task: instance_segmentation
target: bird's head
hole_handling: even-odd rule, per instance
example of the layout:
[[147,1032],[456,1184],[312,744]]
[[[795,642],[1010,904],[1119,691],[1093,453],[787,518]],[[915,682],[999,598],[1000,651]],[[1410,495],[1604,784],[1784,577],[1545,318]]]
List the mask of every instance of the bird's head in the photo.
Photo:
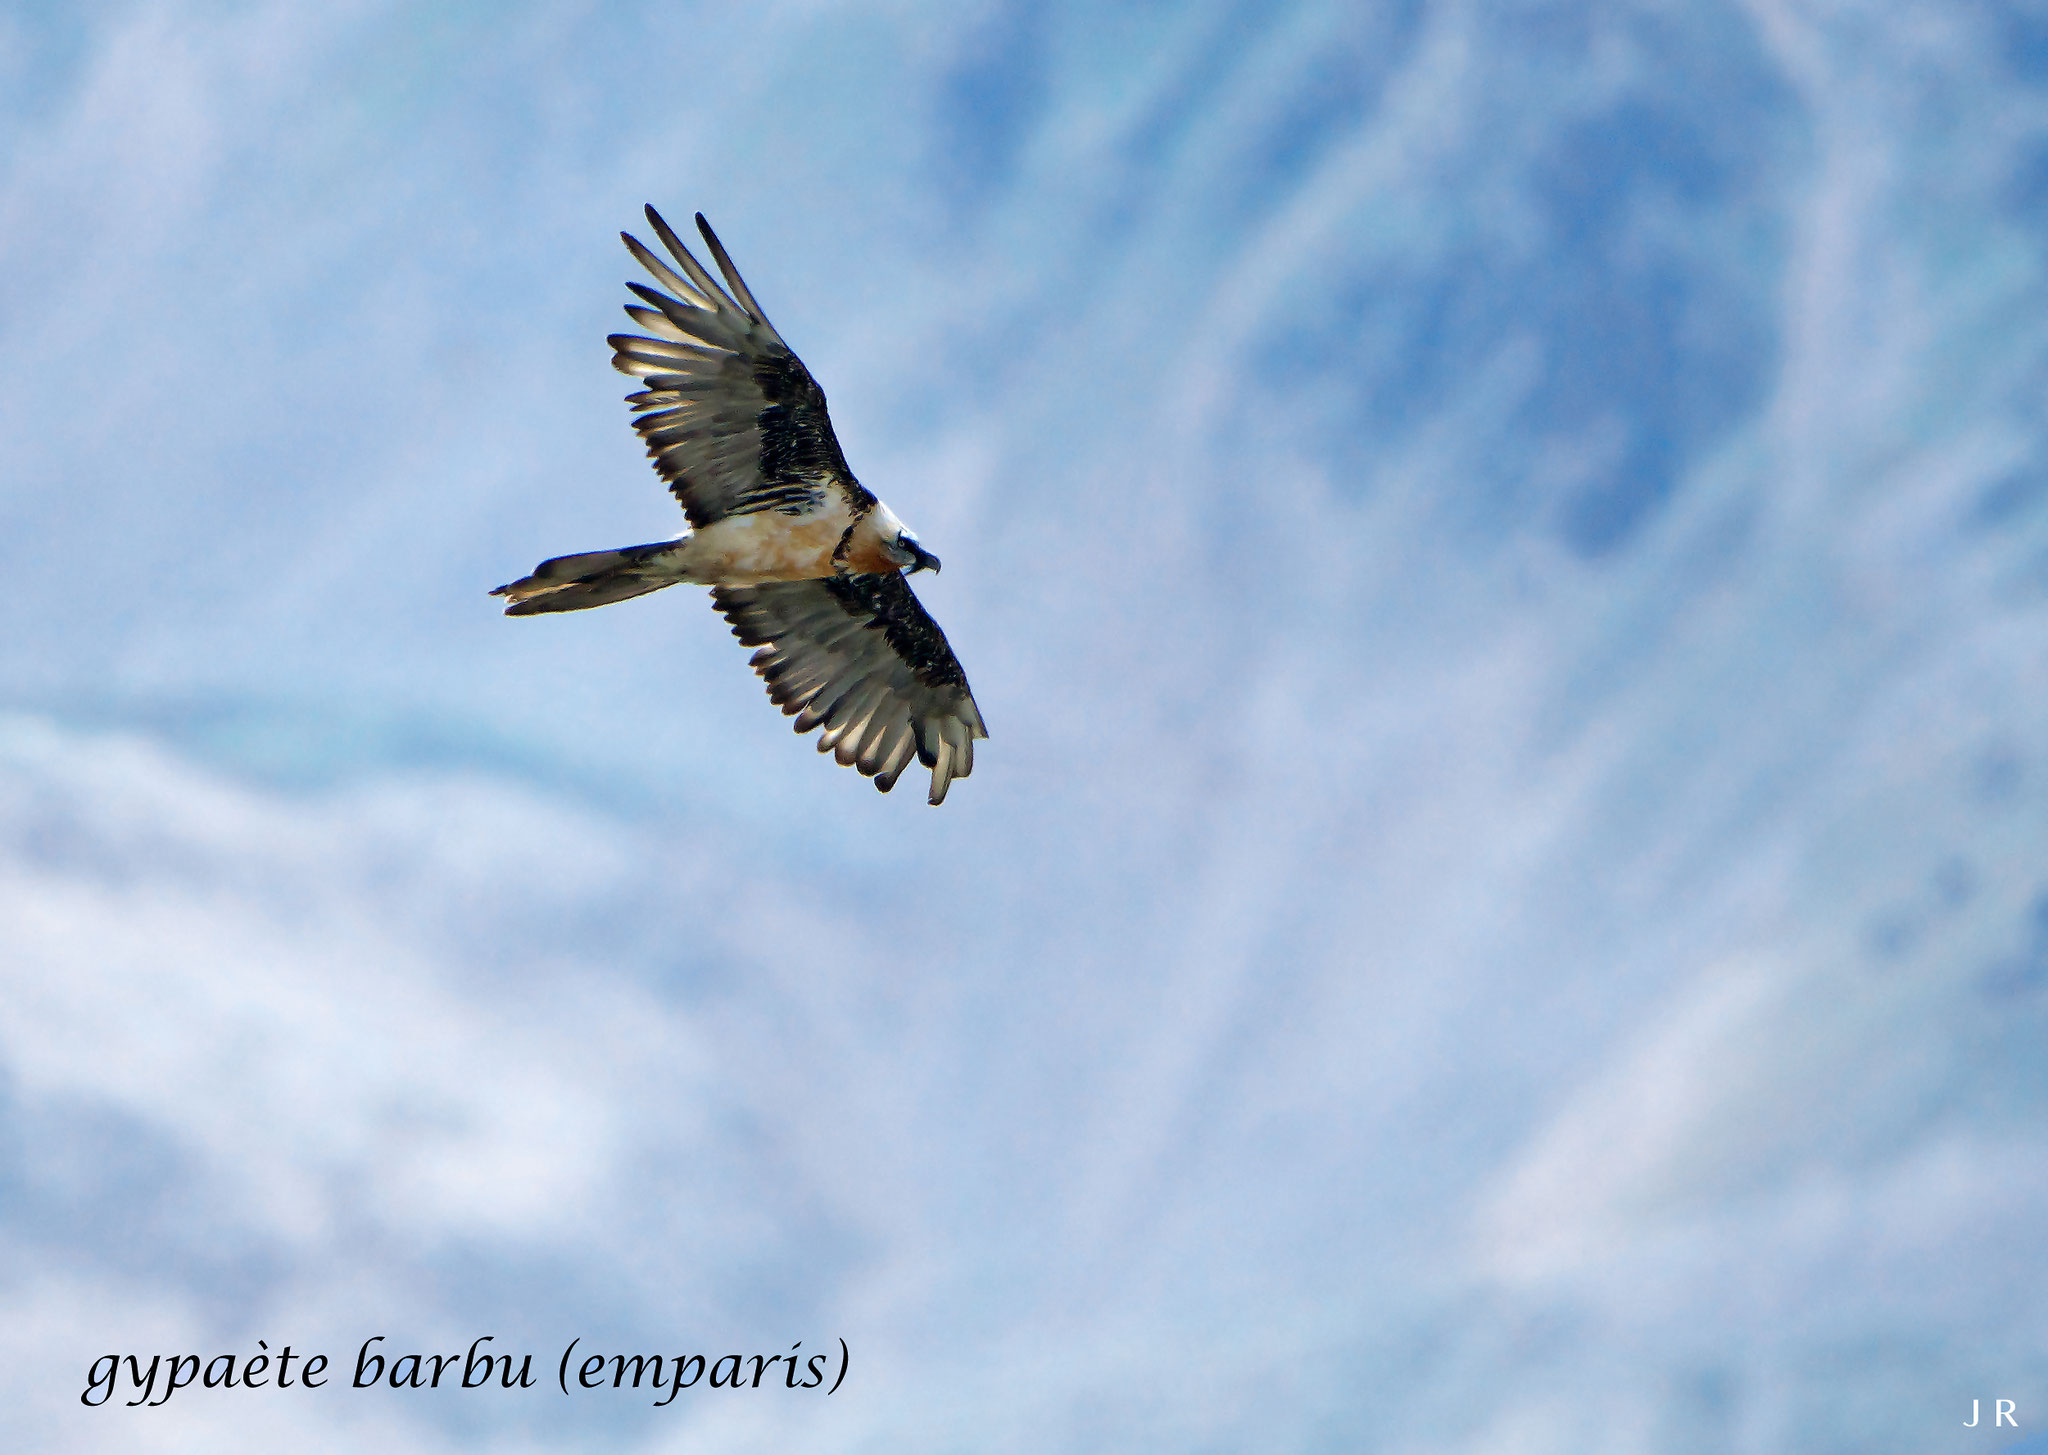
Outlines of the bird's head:
[[898,532],[890,547],[890,556],[901,567],[906,568],[910,575],[927,568],[937,573],[941,567],[939,558],[923,548],[913,532],[903,529]]

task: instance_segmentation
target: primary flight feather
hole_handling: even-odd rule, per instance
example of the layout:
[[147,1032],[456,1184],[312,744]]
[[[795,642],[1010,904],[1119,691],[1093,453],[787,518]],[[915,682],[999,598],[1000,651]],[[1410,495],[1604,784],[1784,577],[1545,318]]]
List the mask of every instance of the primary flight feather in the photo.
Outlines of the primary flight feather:
[[889,790],[913,758],[931,770],[930,804],[942,803],[952,780],[969,776],[975,739],[988,736],[960,664],[905,577],[941,563],[850,471],[830,424],[824,393],[767,319],[701,213],[695,221],[724,282],[715,281],[650,205],[646,219],[675,266],[627,233],[624,244],[661,288],[627,283],[640,301],[625,310],[648,333],[611,335],[614,368],[642,379],[643,391],[626,396],[656,468],[681,504],[691,531],[677,540],[552,558],[521,580],[494,589],[515,616],[591,608],[683,583],[711,586],[712,600],[743,644],[758,647],[750,661],[799,733],[821,728],[819,746]]

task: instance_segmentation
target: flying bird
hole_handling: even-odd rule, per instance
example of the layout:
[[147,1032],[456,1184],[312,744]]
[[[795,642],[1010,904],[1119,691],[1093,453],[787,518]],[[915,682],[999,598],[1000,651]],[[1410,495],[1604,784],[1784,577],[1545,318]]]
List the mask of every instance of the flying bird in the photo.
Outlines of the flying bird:
[[556,557],[490,594],[510,597],[509,616],[593,608],[682,583],[705,585],[742,645],[757,647],[750,662],[799,734],[821,727],[818,747],[890,790],[913,757],[931,770],[930,804],[942,803],[952,780],[971,773],[974,740],[988,735],[962,669],[943,633],[912,592],[906,573],[940,569],[940,561],[850,470],[830,425],[823,391],[767,319],[702,214],[696,224],[724,280],[721,288],[650,205],[645,217],[681,273],[630,234],[621,234],[629,252],[663,289],[627,283],[640,301],[625,310],[648,334],[612,334],[613,366],[646,386],[626,398],[655,467],[681,505],[690,531],[669,541]]

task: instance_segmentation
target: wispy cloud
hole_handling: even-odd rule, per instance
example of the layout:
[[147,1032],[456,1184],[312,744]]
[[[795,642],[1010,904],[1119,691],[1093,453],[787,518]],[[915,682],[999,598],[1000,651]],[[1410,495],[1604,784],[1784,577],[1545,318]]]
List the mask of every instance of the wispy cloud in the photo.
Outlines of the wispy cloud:
[[[14,17],[0,187],[0,499],[11,555],[0,780],[11,1395],[48,1449],[269,1444],[431,1450],[603,1436],[627,1447],[983,1448],[1809,1449],[1948,1424],[1951,1388],[2040,1385],[2039,1122],[2041,696],[2040,261],[2020,184],[2048,141],[2048,116],[1990,24],[1944,7],[1471,5],[1377,12],[1201,6],[1147,19],[1075,8],[449,11],[129,8],[73,25]],[[878,795],[791,739],[716,618],[684,593],[559,621],[505,623],[481,593],[545,555],[675,532],[603,363],[628,263],[611,238],[645,202],[708,213],[827,390],[851,460],[948,560],[928,598],[962,652],[996,736],[942,814]],[[377,1331],[433,1343],[850,1339],[862,1366],[833,1404],[651,1408],[350,1402],[89,1412],[74,1402],[87,1359],[112,1348],[237,1348],[281,1330],[338,1351]]]

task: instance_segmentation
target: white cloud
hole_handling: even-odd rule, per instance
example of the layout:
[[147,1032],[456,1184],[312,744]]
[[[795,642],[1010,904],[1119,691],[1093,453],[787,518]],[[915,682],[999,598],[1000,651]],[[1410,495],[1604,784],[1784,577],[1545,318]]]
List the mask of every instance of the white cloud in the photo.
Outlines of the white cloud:
[[[1159,29],[1056,9],[1013,169],[970,207],[933,156],[990,125],[953,71],[976,21],[914,8],[535,12],[415,25],[402,10],[135,10],[103,20],[0,174],[0,251],[23,303],[0,324],[11,589],[0,771],[7,1117],[12,1391],[50,1447],[282,1445],[431,1449],[589,1438],[650,1447],[1157,1448],[1628,1449],[1839,1447],[1852,1405],[1914,1430],[1952,1377],[2038,1379],[2038,1121],[2041,520],[1964,527],[1977,494],[2036,454],[2035,283],[1997,190],[2039,131],[1968,27],[1937,24],[1934,71],[1862,11],[1446,6],[1379,35],[1373,98],[1351,112],[1316,88],[1347,22],[1335,12],[1180,11]],[[949,561],[928,595],[971,669],[996,737],[942,813],[876,794],[793,741],[715,618],[684,593],[560,622],[505,623],[481,593],[544,554],[673,531],[602,364],[626,263],[609,236],[644,201],[709,211],[831,395],[853,461]],[[218,1401],[119,1425],[71,1409],[86,1355],[115,1343],[242,1346],[275,1326],[349,1350],[368,1332],[463,1343],[489,1325],[511,1341],[850,1338],[863,1372],[833,1404],[550,1416],[352,1401],[316,1415],[273,1402],[233,1434]],[[1557,519],[1649,437],[1672,446],[1671,496],[1605,558],[1575,548]],[[1685,412],[1746,369],[1728,418],[1692,440]],[[1732,364],[1668,322],[1756,343]],[[1879,1358],[1934,1331],[1922,1374]],[[1593,177],[1634,206],[1608,235]]]

